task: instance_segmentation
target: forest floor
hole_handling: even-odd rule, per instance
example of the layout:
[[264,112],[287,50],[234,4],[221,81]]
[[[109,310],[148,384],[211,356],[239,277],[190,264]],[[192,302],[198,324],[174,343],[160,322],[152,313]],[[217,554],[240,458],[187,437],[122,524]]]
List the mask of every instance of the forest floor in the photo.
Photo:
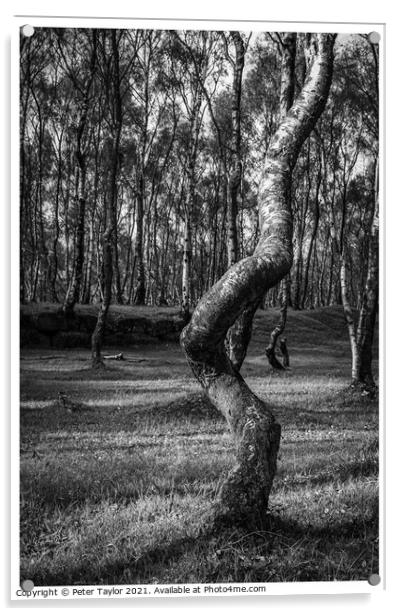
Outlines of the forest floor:
[[[253,337],[243,372],[252,389],[268,402],[283,428],[277,475],[270,498],[270,524],[265,531],[247,532],[232,528],[218,535],[204,532],[200,522],[234,460],[233,444],[223,419],[204,399],[177,343],[168,343],[125,350],[126,362],[109,361],[104,372],[91,371],[88,350],[23,349],[21,353],[21,579],[32,579],[36,585],[310,581],[315,580],[365,580],[378,569],[378,402],[350,391],[350,353],[342,312],[338,307],[304,312],[290,311],[287,332],[291,369],[283,373],[271,373],[263,352],[274,317],[274,311],[257,312]],[[67,412],[58,401],[60,391],[83,407],[76,412]],[[107,348],[109,354],[119,353],[119,348]]]

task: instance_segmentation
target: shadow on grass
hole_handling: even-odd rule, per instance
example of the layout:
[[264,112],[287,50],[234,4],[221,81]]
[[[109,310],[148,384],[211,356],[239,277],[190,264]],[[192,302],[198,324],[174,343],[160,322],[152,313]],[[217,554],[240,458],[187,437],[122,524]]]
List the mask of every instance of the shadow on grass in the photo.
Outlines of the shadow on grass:
[[[79,412],[69,413],[60,408],[55,399],[52,403],[46,402],[44,408],[32,408],[32,403],[21,403],[21,428],[22,434],[29,429],[30,436],[34,433],[61,430],[68,428],[75,429],[82,429],[99,432],[106,432],[111,436],[114,432],[136,430],[154,426],[157,435],[158,423],[162,421],[164,425],[181,420],[189,420],[199,422],[206,419],[218,420],[224,423],[222,415],[208,400],[202,393],[184,394],[176,395],[174,400],[168,403],[152,402],[151,398],[149,402],[122,399],[117,402],[112,400],[110,406],[106,404],[98,405],[87,405]],[[140,390],[139,394],[148,393],[148,390]],[[77,396],[72,395],[73,401],[78,400]],[[116,392],[111,392],[111,397],[116,396]],[[78,439],[77,450],[81,446]],[[130,395],[122,392],[122,396]],[[38,400],[38,405],[44,402]],[[67,439],[63,434],[62,439]],[[53,434],[52,440],[56,439]]]
[[31,389],[29,386],[41,381],[47,382],[51,381],[64,382],[76,381],[81,384],[83,383],[87,384],[96,383],[103,381],[146,380],[158,380],[162,378],[170,379],[181,378],[187,374],[190,378],[190,370],[185,359],[172,362],[164,360],[162,366],[159,358],[153,358],[144,360],[121,362],[117,362],[120,366],[113,366],[107,365],[103,368],[98,370],[93,369],[90,365],[78,368],[50,369],[37,369],[23,368],[21,372],[24,389],[28,391]]
[[[358,478],[377,477],[379,468],[377,460],[373,459],[358,461],[352,461],[349,463],[342,463],[330,468],[325,472],[320,472],[312,476],[300,476],[292,477],[286,483],[286,488],[289,492],[297,487],[306,486],[312,487],[323,486],[333,483],[334,481],[343,482],[353,479]],[[281,478],[279,473],[276,481],[279,483]],[[284,476],[287,478],[288,474],[284,472]],[[281,483],[282,489],[285,485]]]
[[139,584],[256,582],[311,581],[368,579],[369,574],[378,571],[378,557],[377,548],[373,549],[378,533],[378,516],[375,511],[371,518],[364,521],[357,519],[347,523],[321,527],[300,524],[295,520],[269,516],[265,529],[249,533],[239,528],[228,528],[217,534],[214,530],[202,531],[195,537],[179,538],[169,543],[150,549],[138,557],[127,554],[119,560],[97,566],[92,563],[78,566],[57,574],[43,574],[43,578],[34,580],[36,584],[55,585],[78,584]]

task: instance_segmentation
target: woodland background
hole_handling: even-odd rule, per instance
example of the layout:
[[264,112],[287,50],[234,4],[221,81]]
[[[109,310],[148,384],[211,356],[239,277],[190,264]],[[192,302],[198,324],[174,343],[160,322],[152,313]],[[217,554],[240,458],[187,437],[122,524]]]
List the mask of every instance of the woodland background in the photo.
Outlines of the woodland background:
[[[236,44],[230,33],[129,30],[38,29],[32,38],[21,40],[21,302],[95,303],[100,300],[104,274],[102,244],[105,231],[107,202],[112,202],[113,244],[113,303],[160,305],[192,305],[226,270],[232,258],[230,242],[234,223],[237,242],[235,260],[252,253],[258,238],[259,224],[256,206],[259,177],[264,157],[279,121],[281,38],[279,34],[243,34],[244,67],[239,91]],[[352,306],[359,307],[366,274],[369,234],[373,211],[378,140],[378,60],[375,48],[363,35],[338,36],[333,81],[327,107],[300,155],[293,175],[292,196],[294,219],[294,262],[291,274],[290,305],[297,310],[341,303],[340,254],[345,258],[350,273],[348,283]],[[296,57],[295,81],[296,95],[302,83],[305,66],[301,52]],[[238,172],[237,211],[232,208],[230,192]],[[266,306],[277,305],[278,287],[267,294]],[[236,132],[235,120],[236,108],[240,116],[240,132]],[[187,279],[182,276],[187,263]]]
[[[270,289],[256,313],[253,334],[241,374],[282,425],[282,437],[266,528],[249,531],[229,527],[218,533],[206,530],[202,522],[236,460],[236,451],[223,416],[202,396],[176,338],[198,300],[237,260],[252,253],[259,237],[258,186],[265,157],[280,120],[281,72],[287,34],[190,31],[56,29],[36,28],[34,37],[21,39],[20,122],[20,293],[22,326],[33,324],[44,338],[21,338],[21,576],[41,584],[115,584],[361,580],[378,571],[378,404],[375,387],[350,389],[350,346],[359,313],[367,307],[367,283],[375,288],[377,269],[368,270],[374,248],[373,225],[378,214],[378,48],[361,34],[337,36],[333,77],[327,105],[300,153],[292,176],[292,204],[294,261],[289,280],[289,309],[286,330],[290,352],[290,370],[270,370],[263,351],[283,301],[283,285]],[[112,303],[107,319],[105,346],[111,357],[119,355],[125,341],[124,361],[105,360],[104,370],[93,370],[86,347],[99,319],[98,304]],[[295,96],[304,85],[307,34],[298,34],[294,78]],[[377,338],[373,322],[369,325],[370,377],[377,378]],[[73,340],[68,330],[77,324],[86,330]],[[174,337],[166,337],[167,322],[174,323]]]

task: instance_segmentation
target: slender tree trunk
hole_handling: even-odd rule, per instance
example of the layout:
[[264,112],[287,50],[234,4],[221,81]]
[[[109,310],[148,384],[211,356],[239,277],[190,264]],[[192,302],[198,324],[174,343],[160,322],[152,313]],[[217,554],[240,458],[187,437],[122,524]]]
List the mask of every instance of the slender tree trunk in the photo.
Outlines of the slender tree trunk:
[[184,320],[188,322],[190,315],[190,278],[191,256],[191,230],[189,213],[186,211],[185,215],[184,226],[183,249],[182,272],[182,296],[181,313]]
[[135,254],[135,260],[137,267],[137,281],[134,301],[135,305],[145,305],[147,294],[145,273],[144,256],[144,217],[146,194],[146,182],[145,177],[147,165],[147,147],[149,139],[150,91],[150,72],[153,59],[153,51],[152,34],[148,32],[144,32],[143,50],[142,62],[140,64],[143,74],[143,89],[142,93],[143,109],[143,123],[141,131],[139,149],[139,170],[137,192],[136,227]]
[[[378,311],[379,281],[379,203],[378,180],[378,170],[379,164],[377,158],[374,196],[373,203],[374,203],[372,220],[370,230],[368,264],[366,280],[358,322],[356,335],[359,357],[359,371],[357,375],[358,382],[372,388],[375,384],[372,372],[372,350],[376,319]],[[354,379],[356,382],[356,374]]]
[[305,175],[306,186],[301,203],[301,210],[299,216],[299,221],[297,235],[297,249],[295,263],[295,273],[293,299],[293,308],[296,310],[300,310],[301,306],[301,291],[302,283],[303,261],[303,247],[306,224],[306,215],[308,210],[310,197],[311,187],[310,162],[310,138],[307,142],[307,161]]
[[311,36],[311,61],[302,92],[273,138],[265,162],[258,200],[260,219],[261,236],[253,255],[234,264],[199,302],[188,325],[182,332],[181,344],[194,374],[212,402],[225,416],[233,435],[236,445],[237,464],[224,483],[215,506],[214,524],[233,522],[253,527],[264,523],[269,495],[276,469],[276,461],[280,438],[280,428],[267,405],[251,391],[226,354],[224,341],[229,328],[242,313],[261,300],[267,290],[275,285],[289,272],[292,262],[292,216],[290,198],[291,173],[302,145],[325,106],[332,77],[334,35],[320,34]]
[[86,161],[84,142],[85,134],[87,129],[91,90],[95,72],[97,41],[97,31],[94,29],[92,37],[92,53],[89,74],[82,105],[82,112],[79,119],[77,128],[75,157],[76,159],[76,189],[77,219],[75,239],[75,255],[72,278],[70,282],[63,306],[63,309],[66,315],[72,315],[75,304],[79,301],[83,278],[83,274],[85,251],[85,225],[86,203],[86,178],[87,174]]
[[232,124],[231,129],[230,159],[229,182],[228,180],[229,192],[228,221],[228,267],[232,266],[239,258],[237,219],[238,209],[238,197],[241,183],[242,171],[241,146],[241,101],[242,77],[244,65],[245,51],[243,40],[239,32],[232,32],[231,36],[235,49],[235,56],[233,76],[231,120]]
[[54,222],[55,232],[52,245],[52,261],[49,274],[49,279],[52,302],[58,303],[58,295],[56,285],[58,270],[58,246],[60,234],[59,209],[60,209],[60,194],[62,178],[62,147],[64,128],[59,137],[57,152],[57,177],[56,190],[55,203]]
[[[232,125],[230,167],[228,186],[229,203],[227,209],[228,268],[239,260],[238,230],[237,226],[238,204],[238,196],[241,184],[242,172],[241,143],[241,101],[242,77],[244,65],[245,51],[243,40],[239,32],[232,32],[231,37],[235,47],[235,56],[232,95]],[[229,330],[227,335],[226,346],[229,358],[237,369],[241,367],[252,332],[252,321],[257,305],[253,308],[246,310]]]
[[122,126],[122,117],[120,83],[119,53],[116,29],[108,33],[111,38],[113,57],[113,77],[114,135],[111,154],[110,191],[109,198],[105,200],[105,230],[103,236],[103,289],[101,305],[98,313],[97,322],[91,339],[92,353],[92,368],[98,369],[104,367],[101,350],[112,293],[113,269],[113,235],[116,218],[115,212],[117,205],[117,178],[118,174],[120,141]]
[[188,321],[190,317],[191,283],[192,242],[192,219],[195,202],[195,190],[196,178],[195,171],[198,148],[198,142],[200,127],[200,111],[202,99],[202,90],[198,81],[195,91],[190,126],[190,136],[189,157],[187,169],[187,198],[184,209],[184,225],[183,248],[182,275],[182,291],[181,314],[184,320]]
[[[285,120],[287,112],[291,108],[293,101],[295,85],[294,75],[296,51],[296,41],[297,35],[294,33],[284,33],[282,41],[282,56],[281,79],[280,106],[280,119],[282,123]],[[283,332],[285,328],[287,319],[287,311],[290,294],[290,277],[288,273],[280,283],[280,316],[279,321],[272,331],[270,337],[270,341],[265,351],[268,361],[273,368],[279,368],[283,369],[284,366],[279,362],[275,355],[276,345],[279,337]]]
[[[25,270],[27,266],[26,257],[26,244],[25,233],[27,233],[27,225],[31,226],[30,223],[28,199],[29,192],[27,178],[26,149],[28,104],[30,99],[31,79],[31,48],[32,42],[31,38],[21,37],[20,58],[21,58],[20,73],[20,81],[21,85],[20,92],[20,222],[21,228],[20,251],[20,302],[25,304],[26,298],[26,287],[27,283]],[[22,61],[24,46],[27,45],[26,60],[25,65]]]
[[301,308],[304,309],[306,303],[308,290],[309,276],[311,257],[313,250],[318,228],[320,213],[319,194],[322,176],[321,171],[321,161],[320,163],[318,174],[316,180],[316,186],[314,200],[313,225],[306,260],[305,268],[304,285],[302,298],[301,303]]
[[38,117],[38,173],[35,198],[36,202],[35,213],[35,245],[37,253],[37,266],[35,269],[35,276],[34,297],[36,297],[37,288],[39,283],[39,301],[46,301],[47,297],[49,266],[49,253],[46,240],[43,206],[44,153],[45,118],[42,113],[41,105],[34,91],[31,91],[37,107]]
[[[115,299],[116,303],[120,305],[123,304],[123,295],[122,288],[120,271],[119,248],[118,233],[117,214],[117,202],[113,213],[114,217],[113,226],[113,263],[115,283]],[[116,201],[118,196],[118,189],[116,189]]]
[[359,379],[360,367],[360,358],[358,350],[354,314],[349,300],[348,287],[349,289],[348,269],[344,253],[341,253],[340,258],[340,284],[342,301],[347,328],[348,330],[352,356],[352,381],[354,382]]
[[[280,306],[280,312],[279,321],[271,332],[269,343],[265,350],[266,355],[269,363],[275,370],[282,370],[289,366],[289,357],[287,354],[287,367],[279,361],[276,355],[276,347],[279,337],[284,331],[287,319],[287,312],[290,290],[290,278],[287,274],[284,279],[281,281],[279,290]],[[286,343],[286,339],[285,338],[281,339],[282,348]]]
[[139,188],[137,196],[136,209],[136,227],[135,250],[135,259],[137,267],[137,284],[136,286],[134,303],[137,305],[144,305],[146,293],[145,282],[144,252],[143,237],[143,231],[144,203],[143,199],[144,193],[144,180],[141,174],[139,181]]
[[85,224],[86,202],[85,190],[86,178],[86,172],[84,159],[80,157],[78,151],[76,155],[79,159],[76,178],[76,192],[77,214],[75,241],[75,256],[72,276],[67,294],[64,302],[63,309],[66,314],[71,315],[75,305],[79,299],[83,276],[83,271],[85,251]]

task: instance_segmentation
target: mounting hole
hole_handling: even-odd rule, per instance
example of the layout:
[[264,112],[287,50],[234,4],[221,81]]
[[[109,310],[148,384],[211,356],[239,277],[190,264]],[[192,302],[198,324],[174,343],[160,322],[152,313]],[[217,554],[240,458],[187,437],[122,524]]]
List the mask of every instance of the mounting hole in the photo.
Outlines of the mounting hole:
[[379,584],[381,580],[379,574],[371,574],[368,579],[369,584],[373,586],[375,586]]
[[23,26],[22,26],[21,30],[23,35],[27,37],[32,37],[35,31],[34,27],[28,24]]
[[368,34],[368,39],[371,44],[378,44],[380,40],[380,35],[378,32],[374,31]]
[[22,581],[21,586],[22,590],[28,592],[32,591],[34,587],[34,583],[33,581],[28,579],[29,580],[26,580]]

